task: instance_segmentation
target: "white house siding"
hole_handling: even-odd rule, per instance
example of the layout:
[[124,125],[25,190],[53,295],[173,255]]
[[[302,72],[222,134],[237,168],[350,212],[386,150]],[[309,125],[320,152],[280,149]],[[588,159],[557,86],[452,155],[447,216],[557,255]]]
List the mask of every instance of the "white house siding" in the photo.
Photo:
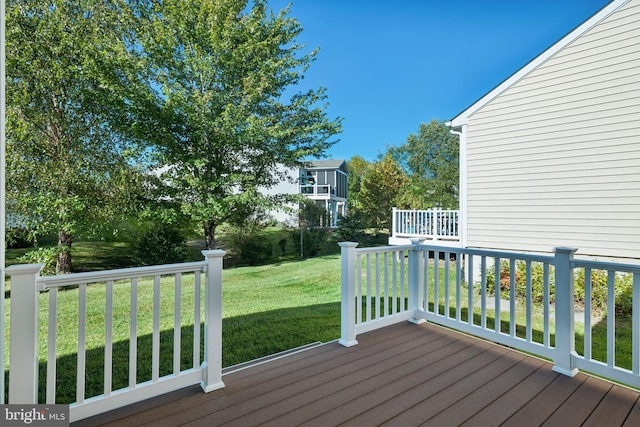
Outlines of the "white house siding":
[[559,245],[578,247],[581,255],[640,258],[640,0],[632,0],[568,45],[469,117],[467,128],[467,246],[546,252]]

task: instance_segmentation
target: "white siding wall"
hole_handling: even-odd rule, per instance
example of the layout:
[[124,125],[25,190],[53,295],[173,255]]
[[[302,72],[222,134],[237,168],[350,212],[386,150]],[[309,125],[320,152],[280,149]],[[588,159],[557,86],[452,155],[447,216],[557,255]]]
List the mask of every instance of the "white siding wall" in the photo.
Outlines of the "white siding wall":
[[548,251],[558,245],[579,247],[579,254],[640,258],[640,0],[632,0],[487,104],[469,118],[467,129],[467,173],[468,179],[467,246],[537,251]]

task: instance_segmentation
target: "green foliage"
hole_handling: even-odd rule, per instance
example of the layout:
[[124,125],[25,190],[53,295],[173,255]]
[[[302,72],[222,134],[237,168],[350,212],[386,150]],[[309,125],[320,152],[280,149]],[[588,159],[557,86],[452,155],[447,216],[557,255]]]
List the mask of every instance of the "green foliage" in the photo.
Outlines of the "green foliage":
[[341,217],[339,221],[337,230],[335,232],[335,237],[340,241],[362,242],[365,236],[365,226],[362,220],[362,215],[357,211],[349,215]]
[[442,122],[437,120],[432,120],[427,124],[421,123],[417,134],[412,134],[407,138],[407,142],[399,147],[390,149],[389,152],[407,173],[410,178],[410,182],[402,196],[400,205],[418,209],[425,209],[433,207],[440,207],[446,209],[458,209],[459,168],[459,137],[449,132],[449,128]]
[[286,252],[287,242],[286,236],[278,240],[278,245],[280,249],[281,255],[281,256],[285,256]]
[[133,246],[133,253],[135,261],[142,265],[158,265],[175,263],[184,261],[186,253],[186,244],[185,239],[179,230],[170,226],[161,224],[156,227],[148,230],[141,235],[136,241]]
[[359,206],[358,210],[361,212],[363,222],[369,227],[379,230],[387,228],[389,232],[392,225],[392,208],[398,204],[399,197],[408,182],[408,178],[397,163],[390,155],[386,155],[385,157],[375,163],[368,169],[361,182],[361,191],[359,197]]
[[229,226],[226,231],[226,241],[231,253],[237,256],[238,259],[234,261],[234,265],[260,265],[265,263],[272,259],[273,253],[273,249],[271,241],[263,232],[262,228],[256,224],[252,224],[246,228]]
[[35,243],[35,238],[34,233],[25,228],[21,227],[8,227],[5,231],[5,242],[8,249],[24,248],[33,247]]
[[[631,316],[632,312],[632,303],[633,275],[625,273],[617,273],[614,278],[615,309],[616,313],[622,316]],[[604,270],[591,270],[591,293],[592,307],[597,310],[605,311],[607,307],[608,295],[608,272]],[[579,304],[584,304],[585,300],[585,270],[581,268],[576,270],[574,276],[574,289],[576,300]]]
[[[290,237],[298,254],[303,251],[303,257],[307,258],[312,257],[319,256],[327,243],[328,234],[326,229],[315,228],[317,229],[304,229],[302,232],[302,237],[303,241],[301,242],[300,230],[294,230],[290,232]],[[300,247],[302,242],[302,248]]]
[[277,167],[296,167],[304,158],[322,156],[335,141],[332,137],[341,131],[340,119],[329,120],[325,112],[327,95],[324,88],[295,94],[288,99],[283,95],[300,82],[318,52],[302,53],[303,47],[295,40],[302,30],[298,21],[288,15],[288,8],[274,14],[268,9],[266,1],[259,0],[250,5],[238,0],[196,0],[192,1],[168,0],[161,2],[143,2],[144,16],[148,18],[139,28],[139,46],[144,53],[152,87],[161,89],[149,93],[140,130],[153,146],[158,164],[168,166],[161,177],[169,186],[168,194],[180,204],[181,211],[203,227],[207,247],[214,248],[216,229],[224,223],[234,222],[274,206],[279,199],[262,195],[257,188],[271,188],[286,177]]
[[272,258],[273,251],[270,240],[264,235],[257,234],[257,235],[248,236],[241,241],[239,247],[238,246],[240,256],[243,262],[252,266],[266,263],[268,261]]
[[[633,280],[632,275],[624,273],[617,273],[614,278],[615,300],[615,309],[617,314],[623,316],[630,316],[632,312],[632,298]],[[608,273],[604,270],[591,270],[591,306],[594,311],[605,312],[607,308],[608,288]],[[537,303],[543,301],[544,284],[543,263],[531,262],[531,277],[532,301]],[[585,268],[574,269],[574,287],[575,303],[581,306],[585,305]],[[517,259],[515,276],[516,288],[516,298],[521,299],[526,298],[526,262]],[[499,278],[500,290],[506,298],[510,288],[510,265],[508,261],[501,260],[500,274]],[[487,292],[494,293],[495,289],[495,266],[491,266],[487,271]],[[554,284],[555,280],[553,266],[549,266],[550,302],[554,302]],[[478,282],[475,286],[481,286]]]
[[[531,283],[532,301],[536,303],[542,302],[544,297],[544,271],[543,264],[538,262],[531,262]],[[516,260],[515,264],[516,268],[515,275],[515,292],[516,298],[521,299],[526,298],[527,263],[522,260]],[[506,260],[501,260],[499,277],[500,291],[505,298],[509,295],[510,289],[510,263]],[[495,281],[495,265],[492,265],[487,271],[487,292],[494,293],[496,284]],[[554,273],[553,266],[549,266],[549,282],[550,302],[552,303],[554,299]]]
[[349,210],[358,209],[360,205],[359,201],[359,197],[361,189],[362,178],[371,166],[371,163],[367,161],[359,155],[356,155],[347,161],[347,166],[349,170],[348,181],[348,196]]
[[329,220],[328,213],[324,207],[319,205],[313,200],[304,198],[301,202],[300,201],[298,215],[300,226],[307,228],[322,227],[326,226]]
[[[7,199],[11,201],[11,210],[22,217],[29,228],[39,235],[53,233],[61,235],[61,244],[70,245],[74,238],[82,236],[98,236],[132,206],[140,179],[140,173],[133,169],[131,159],[135,151],[122,131],[129,121],[128,114],[132,96],[138,93],[137,72],[139,64],[135,57],[131,30],[133,17],[129,2],[118,0],[107,2],[95,0],[76,2],[59,0],[49,1],[7,1],[7,27],[6,48],[7,68]],[[70,252],[61,250],[58,255],[65,256]],[[72,265],[63,264],[67,273]]]
[[56,246],[52,247],[40,247],[26,253],[17,259],[18,263],[33,264],[43,264],[44,266],[41,272],[41,275],[51,275],[56,274],[56,262],[59,254],[68,251],[67,247]]

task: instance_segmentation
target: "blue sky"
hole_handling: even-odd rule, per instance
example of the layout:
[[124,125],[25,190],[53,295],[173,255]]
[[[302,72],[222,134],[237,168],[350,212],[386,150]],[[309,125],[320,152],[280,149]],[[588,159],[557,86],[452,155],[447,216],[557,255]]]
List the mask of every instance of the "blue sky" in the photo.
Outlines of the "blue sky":
[[[327,86],[330,106],[327,111],[330,117],[343,117],[343,132],[339,137],[341,141],[330,149],[328,157],[346,160],[357,154],[371,161],[389,145],[399,145],[405,142],[408,135],[417,132],[419,124],[434,119],[449,120],[459,113],[607,4],[609,0],[451,0],[445,1],[423,0],[293,0],[290,15],[297,18],[304,30],[298,38],[309,50],[319,47],[321,53],[306,74],[303,87]],[[273,0],[268,3],[274,9],[281,9],[289,3],[285,0]]]

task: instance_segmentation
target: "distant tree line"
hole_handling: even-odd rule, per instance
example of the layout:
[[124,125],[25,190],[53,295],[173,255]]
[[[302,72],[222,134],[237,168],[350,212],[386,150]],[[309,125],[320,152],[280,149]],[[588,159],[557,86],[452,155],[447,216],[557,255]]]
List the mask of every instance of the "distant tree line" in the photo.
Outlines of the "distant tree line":
[[349,206],[346,227],[350,229],[358,229],[390,230],[393,206],[404,209],[427,209],[436,207],[444,209],[458,209],[459,179],[459,137],[449,132],[449,128],[441,121],[433,120],[426,124],[420,124],[417,134],[410,134],[403,145],[388,147],[385,153],[381,153],[375,161],[370,162],[359,156],[352,157],[348,162],[349,172]]

